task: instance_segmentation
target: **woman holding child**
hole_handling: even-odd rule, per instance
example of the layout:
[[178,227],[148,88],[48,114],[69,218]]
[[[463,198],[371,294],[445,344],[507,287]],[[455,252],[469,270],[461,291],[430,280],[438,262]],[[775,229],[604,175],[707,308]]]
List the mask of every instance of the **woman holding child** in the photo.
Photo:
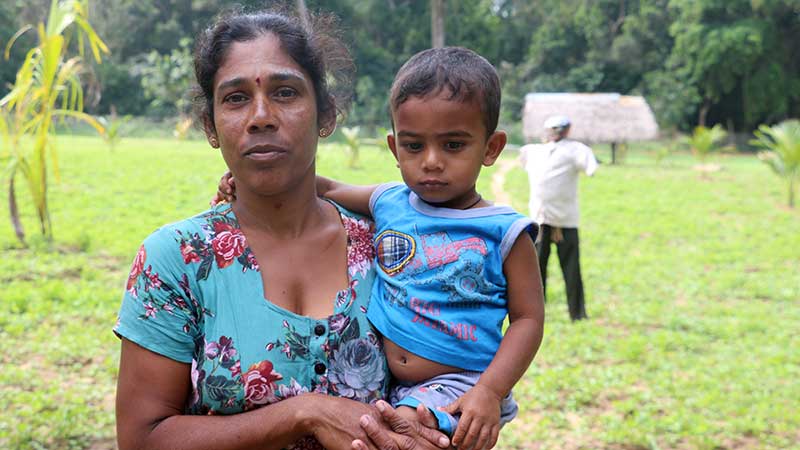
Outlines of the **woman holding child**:
[[211,146],[219,149],[237,183],[237,200],[159,229],[143,242],[133,264],[115,331],[122,341],[117,398],[117,428],[119,449],[150,448],[182,449],[349,448],[354,440],[373,448],[432,448],[447,445],[447,439],[436,431],[401,418],[380,399],[386,398],[389,376],[381,342],[365,315],[375,272],[372,222],[317,196],[315,162],[318,139],[330,136],[348,99],[333,88],[348,85],[353,66],[341,42],[319,28],[307,31],[299,21],[278,13],[235,14],[222,17],[199,37],[195,55],[195,73],[202,92],[200,114]]

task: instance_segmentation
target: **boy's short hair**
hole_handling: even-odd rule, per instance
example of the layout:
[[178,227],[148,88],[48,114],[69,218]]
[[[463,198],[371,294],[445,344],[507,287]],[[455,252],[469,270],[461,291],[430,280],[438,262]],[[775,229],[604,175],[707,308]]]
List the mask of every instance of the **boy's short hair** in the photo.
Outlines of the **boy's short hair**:
[[496,131],[501,101],[500,81],[496,69],[483,57],[471,50],[461,47],[444,47],[425,50],[414,55],[400,68],[393,82],[390,93],[390,107],[394,110],[411,97],[423,97],[446,90],[450,92],[449,99],[463,102],[476,101],[480,107],[487,132],[487,138]]

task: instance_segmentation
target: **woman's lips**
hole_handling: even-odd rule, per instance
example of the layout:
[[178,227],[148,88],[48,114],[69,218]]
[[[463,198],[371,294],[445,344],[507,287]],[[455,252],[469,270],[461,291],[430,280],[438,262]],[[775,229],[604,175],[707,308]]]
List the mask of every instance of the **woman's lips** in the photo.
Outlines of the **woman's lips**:
[[268,145],[259,146],[255,146],[249,149],[244,153],[244,157],[252,160],[264,162],[275,161],[287,155],[289,153],[284,149],[276,146]]

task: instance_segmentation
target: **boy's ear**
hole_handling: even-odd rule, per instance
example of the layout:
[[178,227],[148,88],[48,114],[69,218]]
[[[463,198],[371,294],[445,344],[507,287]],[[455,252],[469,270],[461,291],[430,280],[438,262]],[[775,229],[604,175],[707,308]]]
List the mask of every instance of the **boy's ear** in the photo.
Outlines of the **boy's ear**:
[[507,134],[503,131],[496,131],[488,138],[486,145],[486,152],[483,159],[483,165],[487,167],[493,165],[503,150],[507,142]]
[[393,133],[391,133],[387,135],[387,143],[390,149],[396,160],[398,159],[396,146],[396,142],[395,137]]

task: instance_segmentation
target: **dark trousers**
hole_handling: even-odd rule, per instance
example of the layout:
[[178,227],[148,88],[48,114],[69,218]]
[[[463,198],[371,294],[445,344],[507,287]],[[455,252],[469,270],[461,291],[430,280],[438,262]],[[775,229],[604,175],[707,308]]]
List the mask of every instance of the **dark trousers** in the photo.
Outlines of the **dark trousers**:
[[551,243],[555,243],[563,276],[565,281],[569,313],[572,320],[578,320],[587,318],[585,307],[584,291],[580,269],[579,254],[579,240],[577,228],[561,228],[563,239],[559,242],[553,242],[552,237],[553,227],[543,224],[540,230],[540,237],[536,244],[543,287],[546,296],[546,280],[548,259],[550,255]]

